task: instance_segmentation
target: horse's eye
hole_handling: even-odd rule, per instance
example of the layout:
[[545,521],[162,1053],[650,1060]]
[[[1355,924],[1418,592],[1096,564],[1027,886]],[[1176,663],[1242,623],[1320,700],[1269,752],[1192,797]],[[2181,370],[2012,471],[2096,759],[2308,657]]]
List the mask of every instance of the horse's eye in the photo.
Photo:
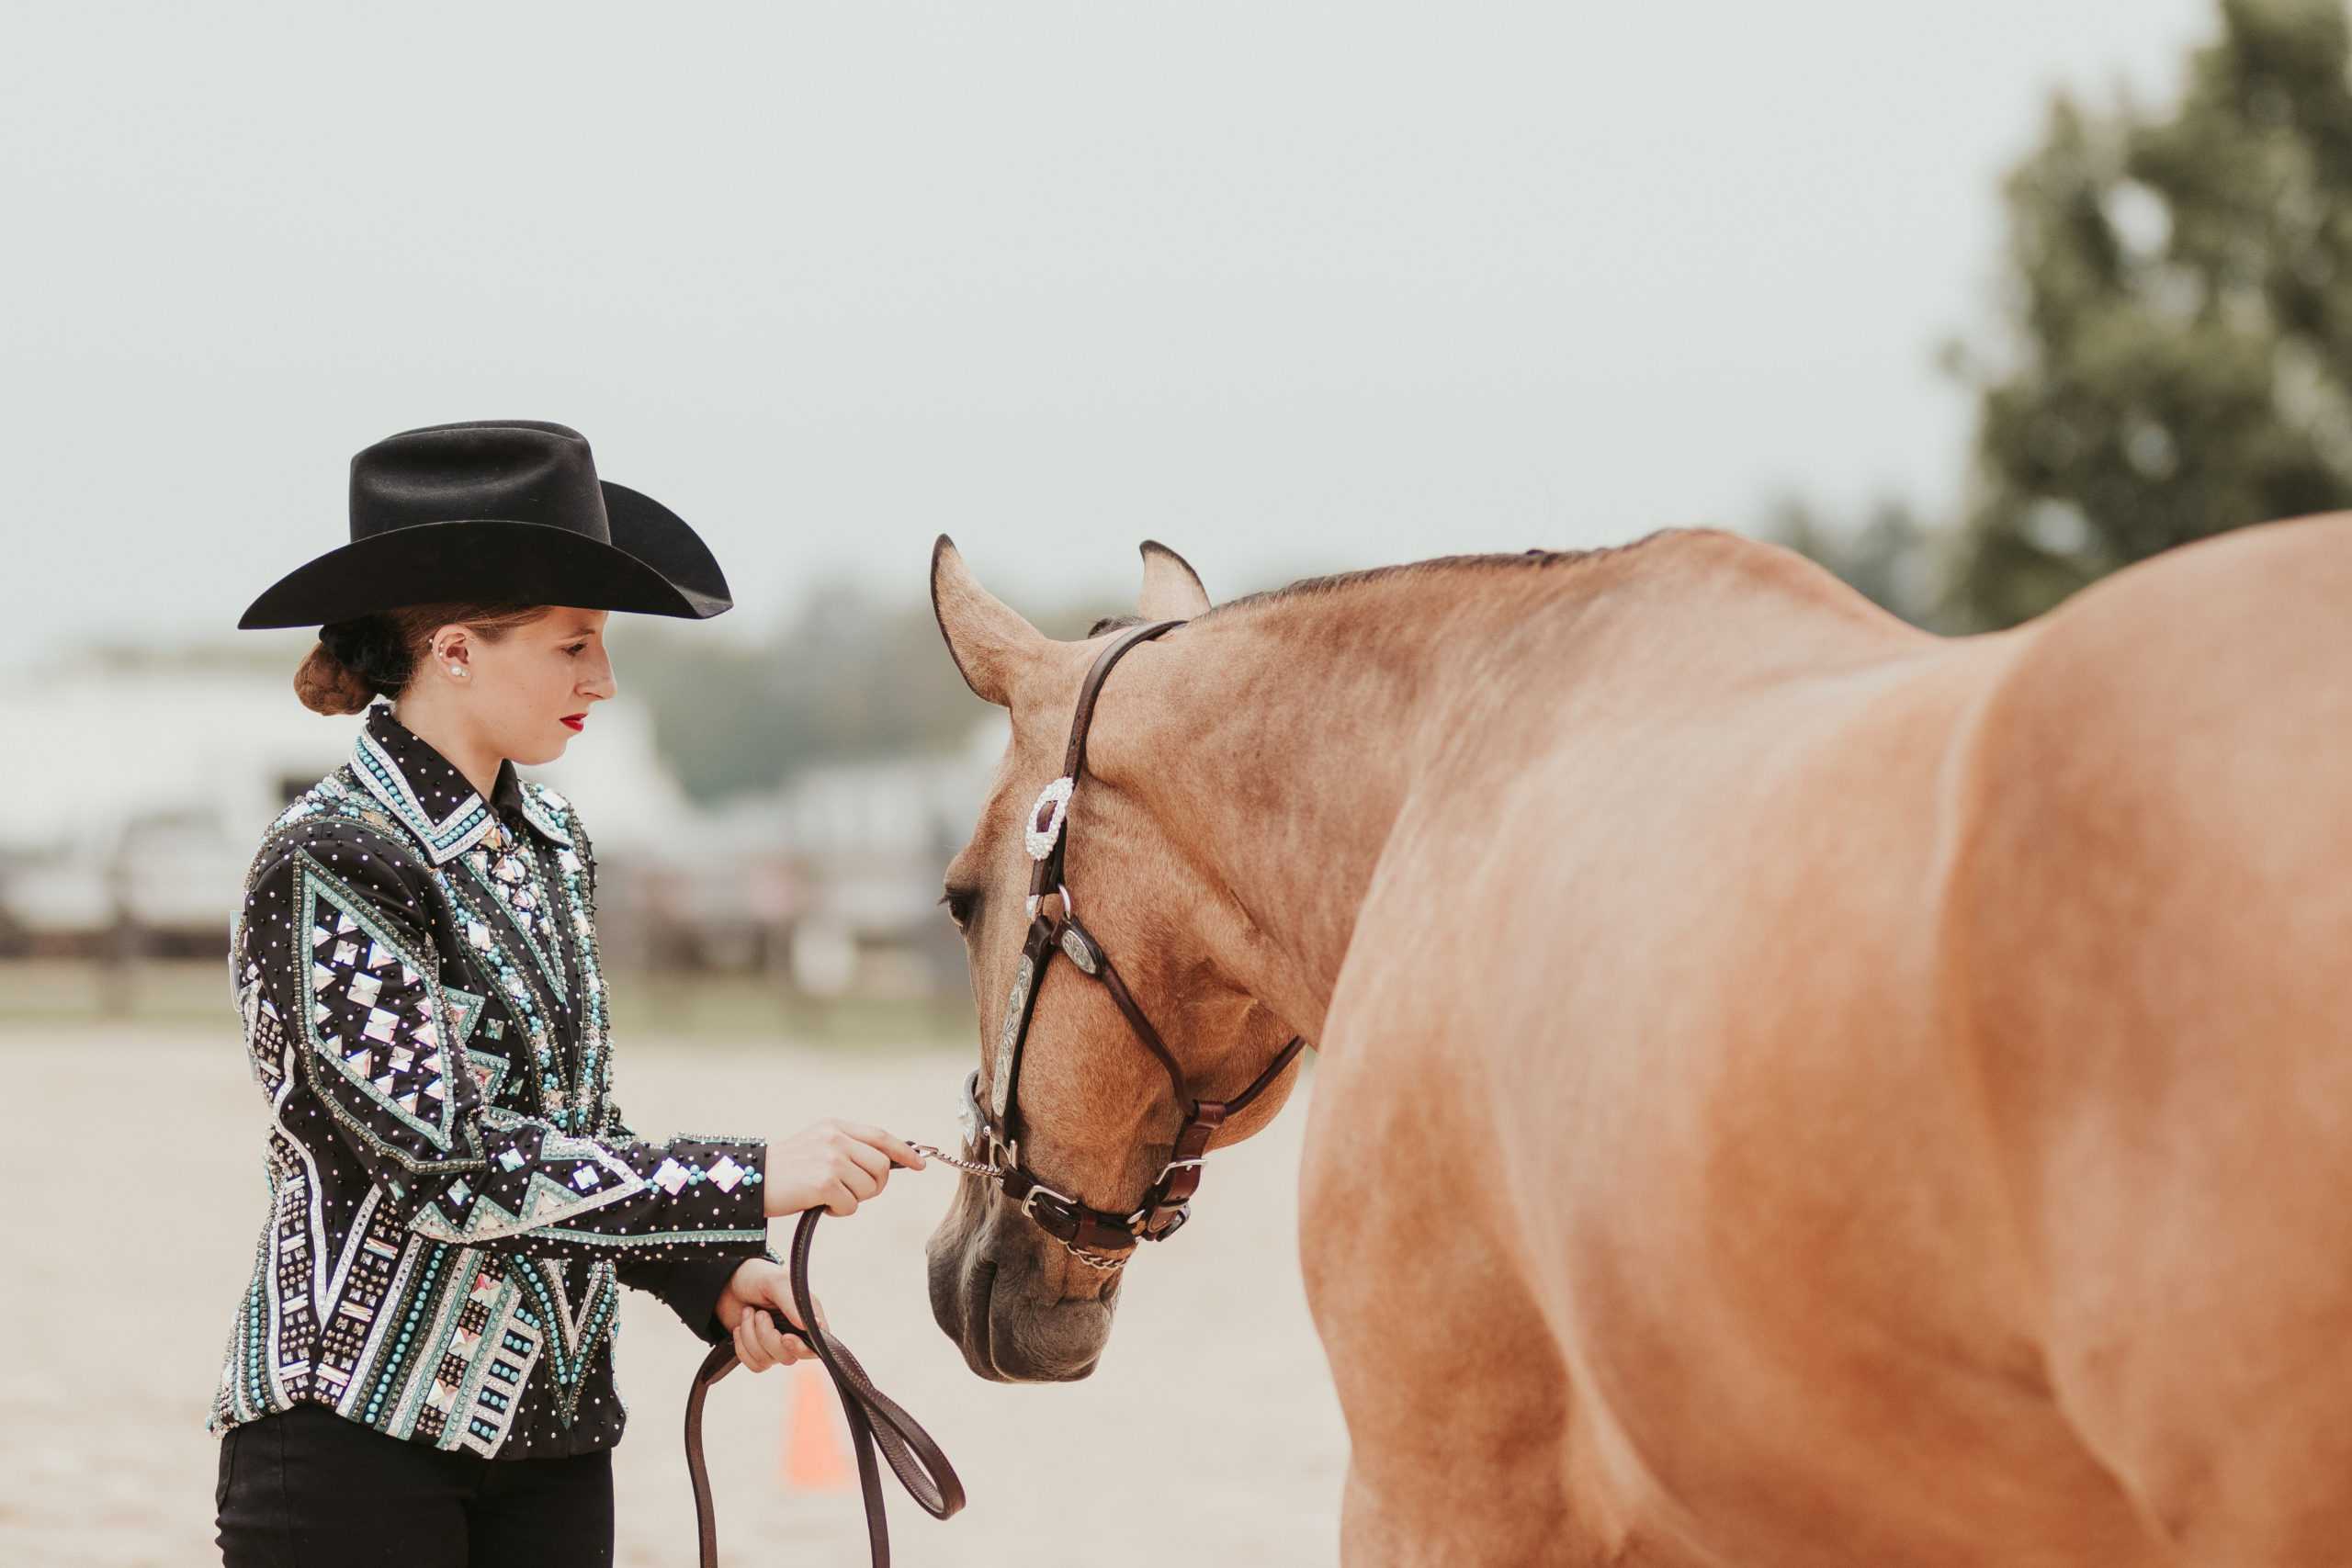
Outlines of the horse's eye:
[[959,930],[967,928],[978,898],[978,893],[971,889],[952,887],[945,890],[940,902],[946,908],[951,919]]

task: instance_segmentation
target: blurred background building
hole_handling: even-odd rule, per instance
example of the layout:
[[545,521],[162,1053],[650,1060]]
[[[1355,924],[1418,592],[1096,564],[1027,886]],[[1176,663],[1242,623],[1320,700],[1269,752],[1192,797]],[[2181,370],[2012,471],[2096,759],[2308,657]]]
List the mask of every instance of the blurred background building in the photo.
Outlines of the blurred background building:
[[[971,813],[1005,740],[1003,716],[970,701],[959,725],[882,756],[823,753],[761,784],[700,799],[683,786],[647,704],[602,707],[576,758],[527,772],[578,799],[600,855],[600,944],[615,969],[739,976],[813,999],[951,998],[966,987],[962,946],[936,907],[941,870],[971,829]],[[358,717],[323,719],[294,701],[287,671],[227,645],[164,657],[128,653],[0,673],[0,736],[42,736],[44,765],[21,753],[0,771],[0,957],[121,966],[143,961],[219,960],[258,832],[285,803],[347,758]]]

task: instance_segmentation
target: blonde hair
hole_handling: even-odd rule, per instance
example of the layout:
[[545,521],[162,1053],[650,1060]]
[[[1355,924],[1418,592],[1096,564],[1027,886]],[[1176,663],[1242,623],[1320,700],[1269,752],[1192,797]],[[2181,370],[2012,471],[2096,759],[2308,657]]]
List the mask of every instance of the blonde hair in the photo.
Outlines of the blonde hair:
[[397,698],[409,683],[427,649],[433,631],[445,625],[463,624],[489,643],[539,617],[548,606],[488,603],[442,603],[405,606],[322,626],[319,639],[297,671],[292,684],[304,706],[326,716],[361,712],[378,695]]

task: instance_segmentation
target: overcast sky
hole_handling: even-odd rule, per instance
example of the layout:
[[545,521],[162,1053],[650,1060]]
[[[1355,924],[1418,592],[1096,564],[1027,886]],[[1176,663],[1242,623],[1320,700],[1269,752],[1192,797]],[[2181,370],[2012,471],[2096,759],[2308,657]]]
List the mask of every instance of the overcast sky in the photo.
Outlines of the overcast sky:
[[1158,536],[1190,556],[1217,596],[1317,570],[1466,550],[1609,543],[1674,523],[1752,527],[1783,491],[1849,511],[1889,491],[1937,502],[1957,490],[1971,410],[1930,366],[1937,339],[1991,321],[2001,169],[2034,141],[2052,86],[2170,96],[2187,47],[2216,29],[2209,0],[1993,0],[1935,8],[1868,0],[1651,6],[983,4],[933,6],[23,6],[0,21],[0,408],[8,463],[1,657],[54,655],[80,639],[221,633],[276,576],[345,538],[349,455],[392,430],[447,420],[529,416],[579,426],[605,475],[662,497],[710,540],[737,592],[716,634],[759,632],[831,571],[919,594],[933,536],[953,533],[990,586],[1016,604],[1134,576],[1136,540]]

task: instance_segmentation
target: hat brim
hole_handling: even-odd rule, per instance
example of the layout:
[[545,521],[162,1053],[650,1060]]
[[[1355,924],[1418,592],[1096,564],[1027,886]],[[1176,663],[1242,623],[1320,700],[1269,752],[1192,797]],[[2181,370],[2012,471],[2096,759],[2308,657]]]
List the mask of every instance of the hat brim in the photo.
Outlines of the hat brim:
[[716,614],[732,604],[731,592],[714,556],[690,525],[662,503],[630,488],[607,480],[600,480],[613,546],[650,566],[684,594],[717,605],[704,614]]
[[409,604],[465,600],[572,606],[684,618],[705,619],[731,608],[731,597],[715,559],[691,528],[658,502],[625,487],[602,480],[612,544],[557,525],[504,519],[466,519],[404,526],[345,545],[297,568],[260,594],[239,619],[238,629],[318,626]]

